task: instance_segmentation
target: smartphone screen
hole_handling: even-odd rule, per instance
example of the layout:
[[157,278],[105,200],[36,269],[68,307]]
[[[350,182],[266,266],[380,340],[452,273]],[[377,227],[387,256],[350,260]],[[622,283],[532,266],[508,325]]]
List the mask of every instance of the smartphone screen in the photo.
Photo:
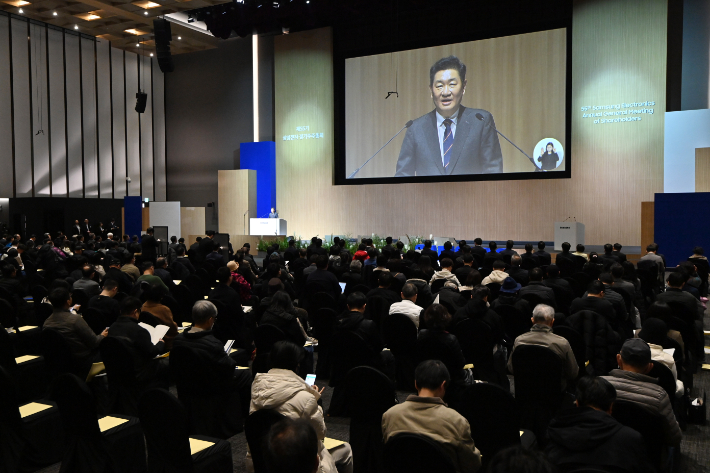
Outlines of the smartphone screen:
[[305,380],[306,384],[310,385],[308,386],[313,386],[315,383],[316,379],[316,375],[314,374],[308,374]]

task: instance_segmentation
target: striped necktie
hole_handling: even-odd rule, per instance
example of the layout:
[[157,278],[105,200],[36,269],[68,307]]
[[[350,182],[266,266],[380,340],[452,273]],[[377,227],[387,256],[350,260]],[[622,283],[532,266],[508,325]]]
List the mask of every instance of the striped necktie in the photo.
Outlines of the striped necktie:
[[454,141],[454,136],[452,132],[451,126],[454,122],[450,119],[445,119],[443,122],[445,126],[444,134],[443,147],[444,153],[443,158],[444,168],[447,168],[449,164],[451,156],[451,151]]

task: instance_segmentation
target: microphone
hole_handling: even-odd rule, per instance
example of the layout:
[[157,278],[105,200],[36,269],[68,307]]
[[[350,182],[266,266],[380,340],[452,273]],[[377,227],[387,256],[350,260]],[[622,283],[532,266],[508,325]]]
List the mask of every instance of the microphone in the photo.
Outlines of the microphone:
[[[536,169],[538,169],[533,159],[526,153],[514,143],[494,127],[495,131],[507,141],[517,149],[529,159],[531,163],[535,166]],[[478,113],[475,114],[475,115],[477,119],[483,122],[484,118],[482,114]]]
[[410,127],[413,123],[413,120],[409,120],[402,129],[401,129],[371,157],[362,165],[353,172],[346,178],[350,179],[352,178],[368,163],[383,149],[395,138],[405,129]]

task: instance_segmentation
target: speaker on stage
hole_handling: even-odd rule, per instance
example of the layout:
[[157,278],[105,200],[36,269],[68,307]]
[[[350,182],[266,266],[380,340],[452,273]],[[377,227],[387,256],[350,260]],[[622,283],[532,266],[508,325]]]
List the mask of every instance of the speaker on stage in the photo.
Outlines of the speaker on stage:
[[154,19],[153,21],[156,49],[156,54],[159,66],[163,73],[172,72],[174,71],[174,65],[173,63],[169,44],[172,39],[170,21],[163,19]]

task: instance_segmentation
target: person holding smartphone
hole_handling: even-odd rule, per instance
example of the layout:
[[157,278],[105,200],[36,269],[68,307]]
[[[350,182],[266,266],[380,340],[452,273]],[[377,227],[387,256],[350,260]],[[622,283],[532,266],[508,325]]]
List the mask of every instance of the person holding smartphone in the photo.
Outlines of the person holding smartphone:
[[[250,414],[261,409],[271,409],[287,417],[296,419],[301,418],[307,420],[315,429],[319,442],[319,454],[321,461],[321,471],[328,473],[352,473],[353,469],[352,449],[347,442],[330,451],[325,448],[323,441],[326,435],[326,427],[323,414],[323,409],[318,403],[324,388],[309,384],[297,375],[299,368],[305,357],[305,351],[303,347],[289,341],[281,341],[274,344],[269,356],[269,372],[257,374],[252,385]],[[246,459],[247,471],[253,471],[251,456],[248,451]]]

